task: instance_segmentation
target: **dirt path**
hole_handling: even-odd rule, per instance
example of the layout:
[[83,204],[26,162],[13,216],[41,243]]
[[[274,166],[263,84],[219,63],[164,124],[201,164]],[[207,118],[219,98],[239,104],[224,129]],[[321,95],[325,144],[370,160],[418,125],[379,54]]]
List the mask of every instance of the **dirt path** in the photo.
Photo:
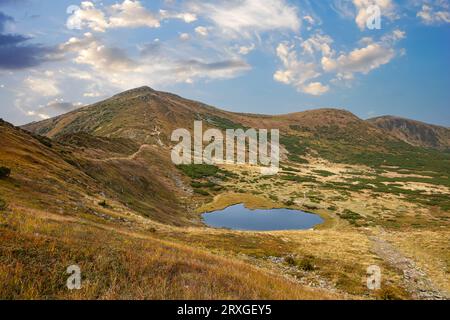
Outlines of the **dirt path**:
[[374,252],[387,263],[394,268],[402,272],[403,274],[403,278],[407,291],[411,293],[414,299],[427,300],[441,300],[450,298],[446,294],[436,288],[425,272],[419,267],[416,264],[412,259],[406,257],[397,249],[391,244],[379,236],[371,236],[368,238],[372,241]]
[[146,148],[152,147],[150,146],[152,145],[144,144],[139,147],[138,151],[137,151],[131,155],[123,157],[114,157],[102,159],[98,159],[88,158],[88,160],[93,161],[100,162],[104,162],[120,160],[135,160],[142,151]]

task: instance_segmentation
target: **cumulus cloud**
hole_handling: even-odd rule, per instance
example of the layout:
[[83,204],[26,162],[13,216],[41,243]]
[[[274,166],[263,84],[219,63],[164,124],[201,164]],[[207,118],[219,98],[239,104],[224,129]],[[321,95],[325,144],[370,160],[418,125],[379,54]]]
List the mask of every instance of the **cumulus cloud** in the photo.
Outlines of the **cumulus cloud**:
[[44,75],[40,77],[32,76],[27,77],[24,82],[26,86],[34,92],[42,96],[47,97],[55,96],[60,94],[61,92],[57,84],[56,80],[52,78],[54,72],[48,71]]
[[423,4],[420,10],[417,14],[417,17],[420,18],[423,23],[429,25],[437,25],[441,24],[450,23],[450,4],[445,1],[437,1],[431,2],[432,1]]
[[132,27],[143,27],[156,28],[160,27],[160,22],[158,16],[150,12],[142,6],[139,1],[126,0],[120,4],[116,4],[112,6],[112,14],[109,20],[109,28]]
[[134,70],[138,67],[138,63],[129,58],[125,51],[119,48],[113,47],[109,47],[100,42],[92,33],[86,33],[83,38],[79,38],[73,37],[59,47],[64,52],[74,52],[77,54],[74,60],[77,64],[86,64],[104,72],[129,72]]
[[324,71],[329,72],[335,72],[347,78],[352,78],[353,73],[361,73],[366,74],[375,69],[390,62],[395,57],[396,52],[392,46],[397,41],[405,37],[405,32],[397,29],[391,33],[382,37],[381,41],[377,42],[369,43],[364,47],[353,50],[347,54],[343,53],[336,58],[323,56],[321,62]]
[[199,26],[195,28],[195,32],[200,35],[204,37],[208,36],[208,28],[207,28],[203,26]]
[[[140,47],[140,55],[132,57],[126,52],[118,48],[109,47],[91,33],[87,33],[81,38],[71,38],[61,46],[61,50],[70,55],[76,64],[90,67],[93,73],[104,82],[115,88],[125,89],[143,85],[172,84],[180,82],[192,82],[198,79],[221,79],[233,77],[242,72],[249,70],[250,66],[244,61],[234,57],[211,59],[211,54],[205,52],[192,54],[197,58],[186,58],[185,53],[193,49],[185,42],[183,49],[170,46],[165,46],[158,41]],[[88,79],[89,73],[74,73],[76,77]]]
[[316,96],[322,95],[323,94],[329,91],[329,86],[323,84],[319,82],[312,82],[305,86],[303,86],[303,92]]
[[[332,47],[333,43],[333,39],[327,35],[318,32],[312,35],[307,39],[301,39],[298,45],[286,42],[279,44],[276,51],[277,55],[281,62],[282,68],[276,71],[274,75],[275,80],[282,83],[294,86],[298,91],[316,96],[321,95],[329,91],[330,86],[316,79],[330,74],[334,76],[332,82],[341,81],[351,81],[356,73],[366,74],[390,62],[397,55],[394,45],[400,40],[406,37],[406,32],[396,29],[390,33],[383,36],[377,43],[371,38],[364,38],[359,42],[364,46],[354,49],[347,53],[343,52],[337,53]],[[299,52],[296,47],[302,48]]]
[[82,1],[79,7],[69,7],[71,15],[67,21],[67,27],[70,29],[82,29],[87,28],[96,32],[104,32],[108,29],[119,28],[137,28],[141,27],[158,28],[161,26],[161,21],[165,19],[180,19],[187,23],[191,23],[197,20],[197,15],[187,12],[179,12],[175,13],[162,10],[156,13],[152,12],[144,7],[140,1],[136,0],[125,0],[121,3],[117,3],[109,7],[103,8],[96,7],[94,3],[89,1]]
[[179,39],[183,41],[186,41],[190,39],[190,35],[187,33],[182,33],[179,35]]
[[369,44],[367,47],[356,49],[347,54],[342,54],[336,59],[324,57],[322,59],[322,66],[325,71],[329,72],[333,72],[337,71],[341,73],[353,73],[358,72],[366,74],[373,70],[378,68],[382,65],[387,64],[395,55],[395,51],[391,48],[384,47],[379,44]]
[[321,75],[317,70],[316,64],[311,62],[310,63],[299,60],[294,46],[287,43],[280,43],[277,48],[276,51],[278,57],[281,61],[284,69],[276,71],[274,75],[274,79],[279,82],[286,84],[293,85],[298,91],[311,94],[312,91],[317,95],[325,93],[328,89],[323,88],[319,91],[317,85],[305,84],[310,80],[318,77]]
[[310,55],[314,55],[317,52],[321,52],[323,56],[329,56],[332,54],[332,50],[331,45],[333,42],[333,38],[332,40],[329,36],[316,33],[306,40],[301,43],[301,47],[303,48],[303,52]]
[[279,30],[285,30],[298,31],[301,25],[301,21],[298,16],[296,7],[290,5],[284,0],[253,0],[231,1],[219,0],[221,1],[195,1],[190,4],[190,10],[199,15],[212,22],[215,27],[225,35],[235,38],[244,37],[249,37],[257,33]]

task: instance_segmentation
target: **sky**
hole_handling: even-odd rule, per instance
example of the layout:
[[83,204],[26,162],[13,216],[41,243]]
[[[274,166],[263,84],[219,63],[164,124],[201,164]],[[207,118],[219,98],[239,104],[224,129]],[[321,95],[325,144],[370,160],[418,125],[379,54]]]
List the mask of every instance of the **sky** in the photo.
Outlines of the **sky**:
[[319,108],[336,108],[349,110],[363,119],[384,115],[394,115],[450,127],[450,0],[185,0],[117,0],[113,1],[37,0],[0,0],[0,118],[18,125],[49,118],[101,100],[128,89],[146,85],[158,90],[168,91],[230,111],[269,114],[281,114]]

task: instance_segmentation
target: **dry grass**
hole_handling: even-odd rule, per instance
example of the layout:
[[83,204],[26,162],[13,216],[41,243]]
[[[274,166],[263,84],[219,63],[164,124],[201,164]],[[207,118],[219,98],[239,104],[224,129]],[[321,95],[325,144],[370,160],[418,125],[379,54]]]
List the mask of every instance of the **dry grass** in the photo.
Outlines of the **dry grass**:
[[402,232],[394,232],[383,235],[408,257],[413,259],[421,269],[425,271],[433,282],[436,285],[442,290],[447,292],[450,297],[450,231],[445,230],[439,231],[424,231]]
[[[149,235],[78,221],[55,221],[14,211],[9,213],[2,213],[0,220],[1,253],[0,258],[0,298],[5,299],[251,299],[316,299],[339,298],[339,296],[315,290],[308,289],[296,283],[233,259],[220,257],[192,247],[160,240]],[[83,274],[83,290],[71,292],[66,289],[65,282],[68,276],[65,272],[66,268],[74,263],[80,266]]]

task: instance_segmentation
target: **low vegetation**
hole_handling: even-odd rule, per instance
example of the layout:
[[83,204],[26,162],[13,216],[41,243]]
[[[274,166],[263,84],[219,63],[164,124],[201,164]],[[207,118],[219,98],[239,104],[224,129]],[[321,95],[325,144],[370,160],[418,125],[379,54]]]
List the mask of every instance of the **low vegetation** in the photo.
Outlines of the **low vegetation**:
[[7,167],[2,167],[4,166],[0,167],[0,179],[6,178],[10,176],[11,172],[11,169]]

